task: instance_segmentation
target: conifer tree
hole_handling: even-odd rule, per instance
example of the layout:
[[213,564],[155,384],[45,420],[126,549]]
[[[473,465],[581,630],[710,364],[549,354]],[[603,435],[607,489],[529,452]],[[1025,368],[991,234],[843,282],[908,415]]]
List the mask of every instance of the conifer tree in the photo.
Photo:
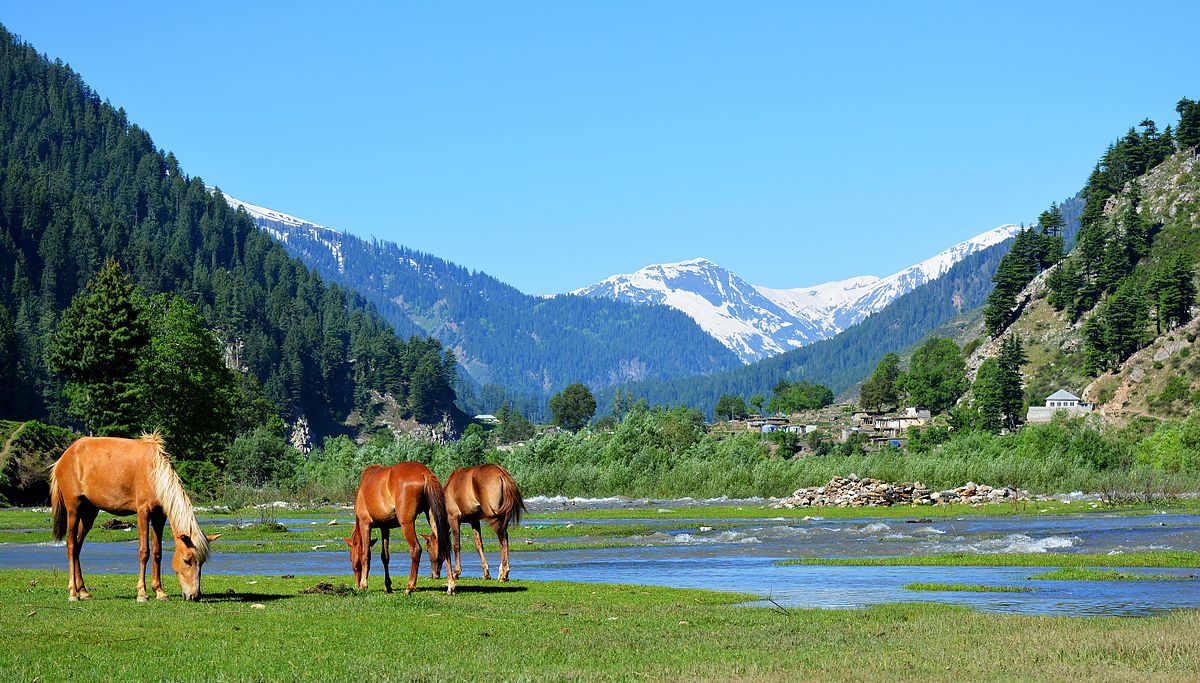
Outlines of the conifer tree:
[[143,316],[144,304],[116,259],[109,259],[84,292],[75,298],[64,313],[47,352],[47,361],[51,370],[66,379],[71,412],[91,431],[99,435],[131,436],[141,423],[142,396],[138,375],[139,363],[149,341],[149,329]]

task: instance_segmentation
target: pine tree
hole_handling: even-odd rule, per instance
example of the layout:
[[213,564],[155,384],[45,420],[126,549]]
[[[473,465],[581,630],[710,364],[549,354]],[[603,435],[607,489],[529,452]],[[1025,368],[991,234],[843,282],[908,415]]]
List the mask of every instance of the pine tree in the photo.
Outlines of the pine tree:
[[1176,111],[1180,114],[1180,118],[1175,137],[1180,148],[1186,150],[1200,148],[1200,101],[1193,101],[1187,98],[1182,98],[1177,104]]
[[1083,339],[1084,369],[1089,375],[1098,375],[1107,369],[1109,353],[1105,339],[1104,328],[1098,315],[1092,315],[1085,322],[1081,331]]
[[149,341],[149,330],[143,314],[145,304],[116,260],[110,258],[88,285],[87,292],[76,297],[63,315],[47,353],[47,361],[51,370],[66,379],[72,414],[82,421],[87,429],[99,435],[131,435],[141,423],[142,398],[138,374],[139,363]]

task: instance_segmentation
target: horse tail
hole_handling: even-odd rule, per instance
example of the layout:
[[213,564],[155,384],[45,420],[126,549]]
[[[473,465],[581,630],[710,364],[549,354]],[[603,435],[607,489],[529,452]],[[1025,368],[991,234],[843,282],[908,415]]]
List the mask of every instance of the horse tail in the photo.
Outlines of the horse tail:
[[444,490],[437,478],[431,472],[424,480],[424,491],[436,531],[438,546],[437,550],[439,560],[446,562],[448,570],[453,571],[453,561],[451,531],[448,519]]
[[500,472],[501,504],[497,512],[505,529],[510,525],[519,525],[522,515],[527,510],[519,489],[514,480],[506,469],[498,465],[494,465]]
[[67,513],[64,498],[62,492],[59,488],[57,470],[61,459],[52,466],[50,478],[50,496],[53,526],[53,537],[55,541],[61,541],[65,536],[67,529]]

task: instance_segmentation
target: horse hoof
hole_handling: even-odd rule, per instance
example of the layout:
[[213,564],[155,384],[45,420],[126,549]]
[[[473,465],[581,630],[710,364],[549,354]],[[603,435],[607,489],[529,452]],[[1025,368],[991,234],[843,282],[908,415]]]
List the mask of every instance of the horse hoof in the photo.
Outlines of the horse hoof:
[[92,599],[92,595],[90,593],[82,592],[79,595],[79,599],[82,600],[90,600]]
[[509,581],[509,577],[507,576],[501,576],[499,579],[500,582],[507,582]]
[[75,595],[70,595],[68,598],[69,602],[76,602],[80,599]]
[[447,590],[447,595],[451,596],[456,594],[456,588],[454,587],[448,587]]
[[406,588],[405,593],[406,596],[410,595],[414,592],[414,588]]
[[148,602],[148,597],[145,595],[138,595],[136,599],[136,601],[140,603],[144,603]]
[[485,572],[482,578],[485,580],[491,580],[492,578],[493,577],[489,573]]
[[169,597],[166,593],[159,595],[156,596],[156,600],[161,601],[169,601]]

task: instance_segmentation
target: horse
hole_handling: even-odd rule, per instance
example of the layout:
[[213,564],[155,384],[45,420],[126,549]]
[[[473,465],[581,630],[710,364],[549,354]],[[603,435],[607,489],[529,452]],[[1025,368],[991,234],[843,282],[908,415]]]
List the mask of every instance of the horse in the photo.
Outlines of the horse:
[[165,450],[162,436],[156,432],[133,439],[109,437],[82,437],[72,443],[52,467],[50,487],[54,540],[66,539],[68,562],[68,597],[69,601],[86,600],[92,597],[85,587],[79,559],[82,545],[100,509],[118,516],[137,514],[139,546],[138,602],[146,602],[145,574],[148,556],[149,528],[154,531],[152,585],[158,600],[169,599],[161,584],[162,535],[164,523],[169,520],[175,543],[172,565],[181,587],[184,600],[199,600],[201,570],[210,553],[209,543],[221,535],[206,536],[198,525],[193,507]]
[[485,519],[495,532],[500,544],[501,560],[499,581],[508,581],[510,569],[508,557],[508,525],[519,524],[522,513],[526,511],[524,501],[514,480],[503,467],[491,463],[455,470],[448,479],[445,488],[450,528],[454,536],[454,567],[450,572],[450,556],[434,549],[433,536],[426,536],[432,564],[432,574],[438,577],[443,560],[451,577],[458,578],[461,573],[461,543],[460,524],[465,522],[471,525],[477,550],[481,561],[484,579],[492,579],[483,548],[480,521]]
[[[406,594],[411,594],[415,587],[421,552],[414,523],[418,514],[424,513],[430,525],[438,552],[449,552],[450,548],[446,503],[441,483],[430,469],[419,462],[407,462],[387,467],[373,465],[364,469],[355,499],[355,527],[350,538],[344,539],[350,548],[351,564],[359,590],[366,590],[370,566],[371,528],[380,528],[382,542],[381,555],[385,580],[385,592],[391,593],[392,587],[389,569],[390,529],[400,526],[408,545],[412,562]],[[453,595],[456,589],[454,577],[448,577],[447,594]]]

